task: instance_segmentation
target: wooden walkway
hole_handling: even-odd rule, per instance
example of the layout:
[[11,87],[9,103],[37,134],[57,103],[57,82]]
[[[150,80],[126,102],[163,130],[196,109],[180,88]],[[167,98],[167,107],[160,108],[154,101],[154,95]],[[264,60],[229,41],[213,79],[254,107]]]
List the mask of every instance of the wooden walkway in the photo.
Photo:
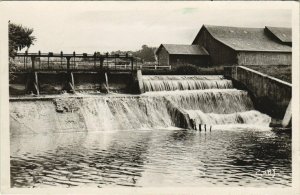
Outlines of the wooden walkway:
[[102,54],[96,54],[98,53],[90,54],[85,53],[81,54],[76,54],[74,51],[73,54],[55,53],[50,52],[48,53],[40,53],[42,52],[34,53],[17,53],[16,56],[15,61],[19,69],[34,71],[40,70],[41,71],[45,70],[52,71],[66,71],[79,70],[83,71],[94,70],[101,70],[105,69],[114,70],[121,70],[134,71],[134,62],[137,63],[138,59],[133,57],[128,54],[122,55],[114,54],[116,55]]
[[88,71],[96,72],[100,71],[121,72],[131,72],[138,69],[171,69],[171,66],[159,66],[156,64],[142,64],[140,59],[134,57],[128,54],[122,55],[117,54],[111,55],[107,53],[103,54],[96,53],[92,54],[82,53],[84,54],[76,54],[74,51],[72,54],[56,53],[48,52],[50,53],[30,53],[24,52],[26,53],[17,53],[14,61],[15,61],[19,71],[24,72],[32,72],[36,71],[41,72],[90,72]]

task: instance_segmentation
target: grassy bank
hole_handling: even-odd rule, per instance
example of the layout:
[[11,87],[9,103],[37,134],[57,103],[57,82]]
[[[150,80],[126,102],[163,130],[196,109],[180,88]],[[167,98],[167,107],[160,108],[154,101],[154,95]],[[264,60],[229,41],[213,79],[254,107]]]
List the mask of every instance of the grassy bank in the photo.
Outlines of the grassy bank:
[[254,70],[258,71],[264,74],[266,74],[273,77],[277,78],[290,83],[292,82],[292,66],[282,65],[265,65],[261,66],[257,65],[253,65],[249,66],[245,66],[247,67]]

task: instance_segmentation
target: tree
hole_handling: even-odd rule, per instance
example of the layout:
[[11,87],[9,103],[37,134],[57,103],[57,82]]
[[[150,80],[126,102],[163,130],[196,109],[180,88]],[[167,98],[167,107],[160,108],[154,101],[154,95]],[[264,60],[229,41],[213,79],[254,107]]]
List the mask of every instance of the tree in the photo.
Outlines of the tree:
[[142,49],[135,52],[134,53],[133,55],[137,57],[142,59],[147,62],[154,62],[155,60],[155,52],[156,48],[154,47],[149,47],[146,45],[142,45]]
[[36,37],[32,35],[33,31],[33,29],[31,28],[25,27],[21,25],[12,23],[9,22],[9,57],[14,58],[17,51],[24,49],[22,48],[27,48],[27,51],[31,45],[33,45],[36,40]]
[[24,27],[21,25],[16,24],[12,23],[11,24],[9,20],[9,73],[9,79],[10,81],[14,80],[15,76],[10,72],[13,72],[17,70],[17,67],[14,61],[13,60],[17,52],[22,49],[27,47],[27,51],[31,45],[33,45],[35,40],[36,40],[35,36],[32,35],[33,31],[33,29],[25,27]]

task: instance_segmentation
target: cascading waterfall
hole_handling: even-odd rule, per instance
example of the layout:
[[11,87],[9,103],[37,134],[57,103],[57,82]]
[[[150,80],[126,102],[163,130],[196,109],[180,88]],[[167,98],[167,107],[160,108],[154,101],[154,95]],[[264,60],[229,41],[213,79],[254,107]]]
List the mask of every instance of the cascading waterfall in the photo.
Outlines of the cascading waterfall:
[[[67,97],[55,99],[52,101],[42,101],[12,102],[10,105],[10,116],[13,134],[32,133],[62,132],[77,131],[103,131],[129,129],[149,129],[174,127],[174,120],[169,113],[165,99],[161,99],[149,97],[128,96],[122,97],[93,97],[84,95],[86,96],[73,98]],[[22,132],[16,132],[20,130]]]
[[249,110],[253,108],[252,102],[247,93],[247,92],[234,89],[211,89],[207,90],[198,90],[182,91],[160,92],[149,92],[142,95],[146,96],[161,97],[165,97],[173,102],[180,107],[184,109],[197,110],[201,110],[206,113],[228,113],[241,112],[247,110]]
[[212,76],[143,76],[143,83],[145,91],[148,91],[143,95],[156,97],[160,96],[164,97],[171,101],[175,105],[183,109],[183,112],[187,113],[189,119],[193,121],[193,128],[198,128],[201,124],[210,125],[244,124],[254,124],[257,126],[262,126],[267,127],[271,121],[270,117],[255,110],[254,109],[252,102],[247,92],[241,90],[233,89],[232,81],[225,79],[223,76],[216,75]]
[[232,88],[232,82],[229,80],[225,79],[221,76],[216,75],[214,76],[143,76],[143,83],[145,91],[166,91],[185,90],[189,90],[210,89],[223,89]]
[[192,120],[195,126],[202,124],[210,125],[245,124],[253,124],[257,126],[268,126],[270,122],[271,118],[266,115],[254,110],[252,102],[246,91],[233,89],[231,81],[225,79],[221,76],[144,76],[144,86],[149,91],[139,96],[127,95],[122,96],[118,95],[99,96],[75,94],[78,97],[68,97],[62,96],[52,100],[22,101],[14,101],[10,102],[11,134],[34,133],[63,132],[78,131],[95,131],[129,129],[156,129],[182,127],[189,128],[184,125],[179,125],[184,121]]

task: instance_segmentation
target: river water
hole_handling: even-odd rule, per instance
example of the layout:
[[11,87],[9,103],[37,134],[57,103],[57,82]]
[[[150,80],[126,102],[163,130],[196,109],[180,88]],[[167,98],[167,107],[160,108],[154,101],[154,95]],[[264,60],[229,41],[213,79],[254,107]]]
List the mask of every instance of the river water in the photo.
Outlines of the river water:
[[[143,83],[146,93],[138,96],[126,95],[94,95],[62,96],[32,101],[10,101],[11,187],[42,187],[59,186],[63,187],[84,186],[100,187],[121,186],[144,187],[171,186],[187,187],[230,186],[251,186],[258,187],[291,186],[292,177],[291,160],[291,134],[277,134],[268,127],[271,119],[268,115],[256,111],[247,92],[234,89],[231,82],[220,76],[145,76]],[[189,121],[196,130],[186,128]]]
[[[42,187],[59,186],[63,187],[82,186],[104,187],[109,186],[145,186],[149,187],[164,186],[195,186],[199,187],[218,186],[264,186],[291,186],[291,136],[284,134],[277,134],[271,131],[237,129],[233,130],[217,130],[209,132],[204,132],[185,130],[135,130],[108,132],[96,132],[60,133],[41,135],[28,135],[11,137],[11,187]],[[275,169],[275,174],[261,174],[268,169]]]

